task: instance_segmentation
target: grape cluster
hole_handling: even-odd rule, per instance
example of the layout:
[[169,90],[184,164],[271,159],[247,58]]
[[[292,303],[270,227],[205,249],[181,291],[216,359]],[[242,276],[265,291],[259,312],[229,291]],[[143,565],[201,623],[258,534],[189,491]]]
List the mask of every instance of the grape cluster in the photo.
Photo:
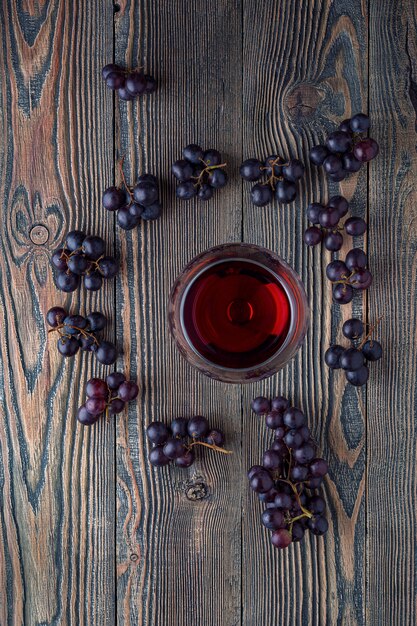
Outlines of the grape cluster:
[[105,380],[97,378],[93,378],[88,381],[86,387],[86,402],[77,410],[77,419],[83,425],[93,425],[104,412],[107,416],[118,414],[123,411],[125,404],[132,401],[137,398],[139,390],[138,386],[135,382],[127,380],[124,374],[119,372],[113,372],[107,376]]
[[275,437],[271,447],[265,451],[261,465],[256,465],[250,468],[248,474],[250,485],[266,507],[262,515],[262,524],[272,532],[271,541],[276,548],[286,548],[290,543],[303,540],[306,528],[314,535],[322,535],[328,530],[328,523],[324,514],[326,505],[320,490],[324,477],[328,471],[328,465],[325,460],[316,456],[316,445],[311,436],[310,430],[306,424],[306,419],[301,410],[295,407],[290,407],[287,399],[281,396],[270,400],[264,397],[257,397],[252,402],[252,409],[258,415],[265,415],[266,426],[274,431]]
[[349,209],[349,202],[342,196],[338,195],[330,198],[329,203],[325,206],[319,203],[310,203],[307,209],[307,219],[314,225],[306,229],[304,236],[304,242],[311,247],[323,242],[327,250],[335,252],[340,250],[343,244],[343,229],[349,236],[359,236],[365,234],[367,227],[366,223],[361,217],[350,217],[346,219],[343,225],[340,225],[340,221],[347,213]]
[[59,352],[62,356],[69,357],[73,357],[79,350],[93,352],[98,361],[105,365],[111,365],[117,360],[117,350],[114,344],[105,340],[101,340],[96,336],[106,327],[107,319],[101,312],[95,312],[91,313],[85,317],[77,314],[70,315],[63,307],[56,306],[48,310],[46,317],[47,324],[52,327],[49,332],[57,331],[59,335],[57,346]]
[[81,231],[75,230],[68,233],[63,246],[54,252],[51,258],[53,266],[58,270],[56,276],[56,287],[63,292],[73,292],[78,288],[82,276],[85,289],[95,292],[101,288],[103,280],[113,278],[119,271],[119,262],[114,257],[105,255],[105,242],[101,237],[88,235]]
[[363,163],[365,163],[375,158],[379,151],[379,145],[374,139],[364,137],[363,134],[367,132],[370,126],[370,121],[368,116],[363,113],[358,113],[351,118],[343,121],[339,126],[338,130],[334,131],[327,137],[325,145],[318,145],[313,147],[310,151],[309,157],[311,162],[317,166],[323,166],[326,173],[332,181],[339,182],[343,180],[351,173],[359,171]]
[[272,202],[274,195],[278,202],[283,203],[289,203],[294,201],[297,195],[297,182],[303,177],[305,169],[303,163],[297,159],[286,160],[280,156],[274,155],[269,155],[264,162],[254,158],[247,159],[242,164],[240,168],[240,173],[242,178],[247,181],[253,182],[258,181],[263,177],[264,182],[259,182],[252,187],[251,192],[251,199],[253,204],[260,207],[264,206]]
[[157,82],[153,76],[144,74],[139,71],[130,71],[123,68],[116,64],[108,64],[102,68],[102,76],[105,81],[108,88],[117,91],[119,97],[123,100],[130,101],[134,100],[138,96],[153,93],[157,87]]
[[353,248],[348,252],[344,261],[338,260],[334,260],[329,263],[326,268],[326,276],[333,284],[333,300],[340,304],[348,304],[352,299],[354,294],[354,290],[365,290],[369,288],[372,283],[373,278],[371,273],[367,266],[367,255],[361,248]]
[[222,160],[221,154],[216,149],[210,149],[205,151],[199,146],[195,144],[190,144],[183,149],[183,158],[174,162],[171,169],[172,173],[179,182],[176,189],[176,195],[179,199],[188,200],[196,196],[201,200],[207,201],[212,198],[215,190],[224,187],[228,181],[227,173],[222,169],[227,165]]
[[111,186],[104,191],[102,198],[102,203],[104,208],[110,211],[117,211],[117,222],[120,227],[125,230],[130,230],[138,226],[141,220],[153,220],[158,218],[161,213],[161,205],[159,197],[158,182],[156,177],[152,174],[144,174],[139,176],[134,186],[128,185],[123,172],[123,159],[120,163],[120,167],[122,183],[118,186]]
[[149,462],[156,467],[161,467],[173,462],[180,468],[189,468],[195,462],[195,446],[200,445],[227,454],[231,453],[222,447],[225,440],[223,432],[217,429],[211,429],[207,419],[202,416],[195,416],[189,419],[181,417],[174,419],[169,426],[159,421],[152,422],[147,428],[147,436],[153,446],[149,454]]
[[355,386],[360,386],[365,385],[369,377],[369,370],[366,362],[378,361],[382,356],[382,345],[377,341],[372,339],[371,336],[376,326],[379,322],[381,318],[375,324],[371,326],[366,336],[360,342],[358,346],[357,343],[364,333],[365,327],[364,323],[359,319],[353,318],[344,322],[342,329],[343,336],[351,341],[350,347],[346,348],[340,345],[336,344],[329,347],[325,354],[325,361],[328,366],[333,369],[337,369],[341,368],[345,371],[345,375],[348,382]]

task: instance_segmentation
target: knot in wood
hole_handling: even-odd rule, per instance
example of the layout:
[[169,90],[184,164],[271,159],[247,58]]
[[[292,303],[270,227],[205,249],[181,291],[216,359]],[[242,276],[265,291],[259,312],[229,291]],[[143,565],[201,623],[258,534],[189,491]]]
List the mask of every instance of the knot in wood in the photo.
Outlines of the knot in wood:
[[185,492],[186,497],[191,501],[195,501],[203,499],[208,496],[208,488],[206,484],[202,482],[197,482],[188,486]]
[[32,227],[30,231],[30,238],[32,242],[36,245],[44,245],[48,241],[49,237],[49,230],[43,225],[39,224]]
[[130,559],[132,562],[136,562],[138,559],[139,558],[137,554],[135,553],[133,553],[130,555]]
[[287,106],[290,117],[296,120],[303,118],[310,117],[314,115],[322,99],[319,91],[313,84],[303,83],[294,87],[287,96]]

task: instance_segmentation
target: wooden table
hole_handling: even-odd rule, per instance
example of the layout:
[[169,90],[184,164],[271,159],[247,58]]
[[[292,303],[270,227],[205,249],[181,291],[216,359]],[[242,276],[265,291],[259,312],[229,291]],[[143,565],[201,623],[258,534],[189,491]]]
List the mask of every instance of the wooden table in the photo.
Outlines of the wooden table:
[[[101,626],[116,624],[150,626],[412,625],[416,619],[415,446],[417,177],[416,139],[417,93],[416,3],[385,0],[255,0],[106,2],[68,1],[17,2],[4,0],[1,4],[1,161],[2,217],[1,221],[0,510],[0,624]],[[262,383],[231,387],[208,379],[190,369],[175,350],[167,329],[166,308],[170,287],[183,266],[195,255],[215,244],[241,240],[270,247],[290,262],[305,280],[312,312],[311,328],[301,352],[281,373]],[[325,489],[329,507],[330,533],[282,551],[273,549],[259,519],[261,508],[246,484],[246,468],[258,462],[271,437],[250,410],[250,399],[259,394],[284,393],[304,410],[331,468]],[[242,159],[278,152],[307,159],[307,151],[342,119],[359,110],[369,111],[381,154],[370,166],[341,184],[328,184],[321,172],[309,166],[295,204],[258,209],[249,202],[249,187],[237,174]],[[45,311],[60,303],[79,311],[102,310],[111,320],[109,334],[124,352],[118,364],[140,382],[140,401],[114,421],[82,429],[74,419],[89,376],[106,372],[86,355],[63,361],[46,332]],[[375,280],[367,296],[343,307],[333,304],[325,270],[331,254],[303,245],[306,204],[339,192],[352,200],[352,213],[366,217],[370,230],[365,242]],[[225,430],[232,456],[205,454],[191,470],[155,469],[148,464],[145,428],[149,421],[202,413]],[[102,235],[121,257],[122,272],[95,296],[80,290],[67,297],[55,288],[48,258],[70,229],[77,227]],[[322,358],[329,343],[340,336],[341,322],[354,314],[370,320],[385,314],[378,333],[385,347],[385,359],[372,365],[369,383],[362,391],[346,385],[341,372],[330,373]],[[115,180],[117,160],[123,154],[128,179],[150,170],[162,179],[164,217],[127,234],[116,227],[113,215],[101,208],[101,192]],[[170,166],[192,140],[220,150],[227,159],[231,183],[207,204],[176,201]],[[114,58],[127,66],[142,65],[160,81],[159,91],[132,104],[117,100],[101,80],[100,69]]]

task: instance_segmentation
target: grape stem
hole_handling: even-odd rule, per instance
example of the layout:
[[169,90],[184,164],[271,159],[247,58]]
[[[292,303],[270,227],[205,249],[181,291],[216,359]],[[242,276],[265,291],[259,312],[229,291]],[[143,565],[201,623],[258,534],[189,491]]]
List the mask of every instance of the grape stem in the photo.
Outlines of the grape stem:
[[384,316],[382,315],[371,325],[370,325],[368,333],[366,335],[359,344],[357,349],[360,350],[366,342],[372,335],[372,334],[379,324]]
[[132,203],[132,199],[133,195],[131,189],[127,183],[124,172],[123,167],[125,156],[124,154],[120,159],[119,163],[119,167],[121,179],[123,184],[131,199],[130,205]]
[[274,168],[277,164],[282,167],[287,165],[290,163],[285,161],[282,157],[278,156],[274,161],[272,161],[270,166],[264,166],[259,169],[264,170],[271,169],[271,176],[267,180],[267,184],[269,184],[272,190],[275,191],[275,182],[278,181],[283,180],[283,176],[275,176],[274,172]]
[[313,514],[301,504],[301,503],[298,492],[296,487],[290,480],[279,478],[278,481],[283,482],[290,485],[294,493],[299,507],[303,513],[303,516],[307,516],[308,518],[312,518]]
[[202,185],[202,178],[205,176],[203,175],[207,173],[211,170],[219,168],[223,168],[227,166],[227,163],[225,163],[217,165],[210,165],[207,163],[201,158],[200,161],[204,164],[204,168],[200,173],[198,177],[193,177],[196,181],[197,182],[193,185],[197,187]]
[[93,333],[90,333],[86,331],[85,330],[75,326],[61,324],[56,327],[48,330],[48,334],[52,332],[58,331],[60,335],[61,336],[68,337],[72,336],[65,333],[61,332],[61,330],[64,326],[68,326],[76,330],[85,337],[91,337],[96,344],[99,345],[99,343],[97,339]]
[[213,450],[220,452],[224,454],[232,454],[233,452],[217,446],[216,445],[194,440],[190,445],[189,443],[188,449],[190,449],[194,446],[197,445],[201,445],[205,447],[207,447]]

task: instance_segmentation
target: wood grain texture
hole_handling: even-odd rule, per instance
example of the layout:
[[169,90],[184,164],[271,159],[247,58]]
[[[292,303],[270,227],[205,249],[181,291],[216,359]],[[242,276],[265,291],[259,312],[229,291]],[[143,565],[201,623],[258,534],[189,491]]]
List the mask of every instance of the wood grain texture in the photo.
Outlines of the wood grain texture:
[[98,207],[98,197],[111,172],[113,146],[111,104],[105,97],[100,75],[108,46],[112,44],[112,10],[103,3],[66,3],[55,1],[34,3],[1,2],[1,123],[2,146],[0,178],[2,204],[0,228],[0,326],[1,330],[0,379],[0,576],[1,580],[0,621],[1,625],[114,624],[114,427],[103,422],[96,429],[86,430],[76,426],[75,413],[82,401],[85,381],[91,372],[91,357],[80,355],[65,362],[56,350],[56,337],[48,340],[44,314],[53,305],[64,304],[74,312],[99,309],[113,317],[112,285],[108,285],[96,296],[87,298],[83,290],[66,297],[55,288],[48,257],[69,230],[77,226],[106,237],[112,247],[112,223]]
[[395,626],[416,624],[417,613],[416,540],[416,395],[415,390],[416,368],[416,305],[417,197],[416,187],[417,163],[416,149],[417,115],[417,12],[415,2],[403,2],[399,12],[389,1],[370,4],[370,91],[370,109],[374,122],[374,133],[380,143],[380,155],[370,169],[369,202],[370,218],[369,253],[376,280],[370,295],[370,319],[384,315],[378,334],[385,347],[385,359],[373,364],[368,392],[368,448],[367,481],[368,586],[367,623],[371,626],[386,624]]

